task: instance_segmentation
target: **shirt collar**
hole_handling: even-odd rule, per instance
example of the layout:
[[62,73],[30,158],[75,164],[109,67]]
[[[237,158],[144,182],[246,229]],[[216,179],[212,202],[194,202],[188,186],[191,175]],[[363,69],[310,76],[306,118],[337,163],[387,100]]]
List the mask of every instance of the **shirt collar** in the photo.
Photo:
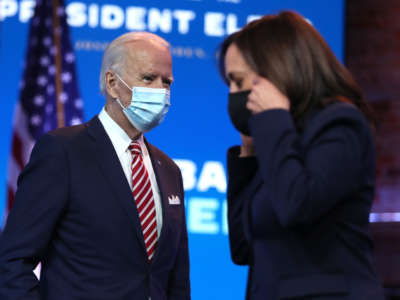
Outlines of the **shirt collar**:
[[[112,143],[118,156],[127,150],[131,142],[130,137],[126,133],[109,115],[104,106],[98,117],[102,124]],[[142,149],[144,144],[143,136],[141,133],[137,140],[140,144]]]

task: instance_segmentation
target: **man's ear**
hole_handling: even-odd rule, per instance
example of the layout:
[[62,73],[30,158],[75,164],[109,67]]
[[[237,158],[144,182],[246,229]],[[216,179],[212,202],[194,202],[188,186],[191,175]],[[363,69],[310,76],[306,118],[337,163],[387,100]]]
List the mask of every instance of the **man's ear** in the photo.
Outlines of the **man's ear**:
[[119,95],[117,87],[118,87],[117,80],[115,73],[109,70],[105,72],[105,84],[107,93],[113,98],[119,98]]

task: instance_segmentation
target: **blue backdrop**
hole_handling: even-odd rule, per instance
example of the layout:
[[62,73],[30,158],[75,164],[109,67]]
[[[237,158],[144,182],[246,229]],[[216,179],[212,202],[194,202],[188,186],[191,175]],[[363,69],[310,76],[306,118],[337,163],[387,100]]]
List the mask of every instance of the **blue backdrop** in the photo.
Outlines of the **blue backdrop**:
[[[216,66],[215,52],[224,37],[258,15],[276,12],[283,9],[291,9],[299,12],[309,19],[325,38],[338,57],[342,60],[344,17],[344,0],[327,1],[313,0],[302,1],[294,0],[172,0],[168,1],[146,0],[128,1],[81,0],[77,1],[66,1],[72,42],[76,56],[78,80],[84,105],[85,120],[89,119],[101,110],[104,100],[99,92],[98,81],[102,53],[108,42],[126,31],[135,30],[152,31],[169,41],[172,45],[174,82],[171,93],[171,109],[162,125],[146,135],[149,140],[175,159],[182,169],[184,179],[190,249],[192,291],[193,299],[244,299],[246,268],[233,265],[230,259],[226,219],[226,180],[225,155],[227,147],[240,142],[239,137],[231,125],[226,111],[228,90],[219,77]],[[0,143],[0,216],[4,215],[6,189],[7,166],[10,148],[14,107],[18,99],[18,84],[22,75],[29,21],[35,4],[35,0],[0,0],[0,67],[1,108],[0,113],[1,136]]]

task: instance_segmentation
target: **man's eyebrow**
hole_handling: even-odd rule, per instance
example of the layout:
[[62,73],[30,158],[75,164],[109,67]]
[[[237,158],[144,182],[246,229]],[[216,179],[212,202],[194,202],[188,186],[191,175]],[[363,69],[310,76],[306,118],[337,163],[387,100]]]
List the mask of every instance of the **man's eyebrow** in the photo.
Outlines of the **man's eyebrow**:
[[157,73],[153,72],[142,72],[138,74],[140,75],[138,76],[144,77],[142,76],[146,76],[157,77]]

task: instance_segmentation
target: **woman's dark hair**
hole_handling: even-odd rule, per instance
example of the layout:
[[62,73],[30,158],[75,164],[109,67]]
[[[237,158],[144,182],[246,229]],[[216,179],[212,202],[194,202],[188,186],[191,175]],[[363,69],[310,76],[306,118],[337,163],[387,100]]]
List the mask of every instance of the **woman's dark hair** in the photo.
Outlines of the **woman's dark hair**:
[[246,25],[243,29],[230,35],[221,45],[219,59],[219,67],[221,76],[225,79],[225,56],[228,48],[231,44],[235,44],[242,54],[246,62],[256,73],[272,82],[281,92],[287,96],[291,104],[291,113],[297,125],[308,111],[324,107],[333,102],[340,101],[351,102],[361,110],[372,123],[372,114],[370,108],[363,98],[362,92],[347,69],[340,63],[318,31],[305,19],[296,12],[284,11],[276,15],[267,15]]

